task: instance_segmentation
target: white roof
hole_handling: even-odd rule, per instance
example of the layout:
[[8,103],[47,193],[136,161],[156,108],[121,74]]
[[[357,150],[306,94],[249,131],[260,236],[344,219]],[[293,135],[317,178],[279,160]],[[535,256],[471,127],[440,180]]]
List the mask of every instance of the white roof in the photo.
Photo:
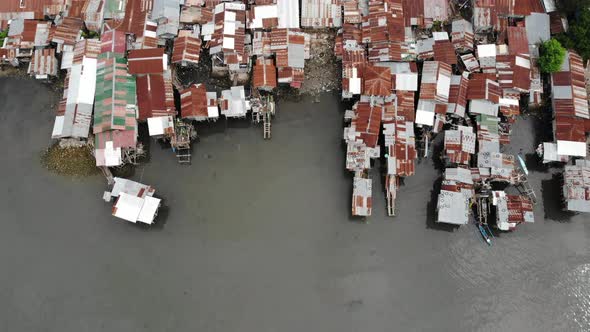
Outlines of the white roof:
[[437,222],[448,223],[450,224],[463,225],[468,223],[468,202],[463,193],[441,190],[439,195],[437,204],[438,212],[438,217]]
[[149,135],[152,136],[157,136],[164,135],[167,128],[173,128],[173,121],[171,116],[163,116],[161,117],[152,117],[147,119]]
[[161,200],[150,196],[146,196],[143,200],[143,205],[139,214],[137,218],[138,221],[148,224],[152,224],[156,216],[157,211],[160,205]]
[[278,28],[299,28],[299,1],[287,0],[277,0],[278,12]]
[[459,182],[469,184],[473,184],[473,180],[470,169],[462,168],[447,168],[445,171],[445,179],[448,180],[458,181]]
[[212,35],[214,32],[215,26],[213,22],[209,22],[209,23],[202,25],[201,33],[205,36],[208,35]]
[[449,40],[448,33],[446,32],[433,32],[433,37],[435,41],[445,40]]
[[131,222],[136,223],[142,207],[143,205],[143,199],[139,197],[133,196],[125,193],[121,193],[115,204],[115,208],[113,212],[114,216]]
[[491,102],[487,100],[481,100],[477,99],[475,100],[471,100],[470,103],[470,112],[476,114],[484,114],[492,116],[497,116],[499,105]]
[[547,163],[555,161],[558,162],[567,162],[568,160],[568,156],[564,156],[558,155],[557,150],[557,144],[552,142],[544,142],[543,145],[543,163]]
[[122,160],[121,149],[120,147],[114,148],[113,141],[108,141],[105,143],[104,156],[104,166],[117,166],[122,164]]
[[420,124],[429,126],[433,126],[435,113],[434,111],[435,107],[435,102],[428,100],[419,100],[416,115],[416,124]]
[[223,48],[226,49],[234,49],[234,38],[232,37],[224,37],[223,40]]
[[152,224],[156,215],[161,200],[150,196],[142,198],[125,193],[120,193],[119,197],[116,202],[113,214],[116,217],[135,223],[138,221],[148,224]]
[[[349,78],[349,91],[354,94],[360,94],[361,92],[361,78]],[[356,68],[353,69],[356,70]]]
[[557,143],[557,154],[563,156],[571,156],[586,157],[587,153],[587,147],[586,142],[576,142],[572,141],[558,140]]
[[496,57],[496,45],[494,44],[487,44],[483,45],[478,45],[477,47],[477,51],[478,57]]
[[451,80],[450,76],[446,76],[441,72],[439,72],[438,77],[436,89],[437,95],[443,96],[447,98],[448,99],[450,91],[450,84]]
[[552,90],[552,97],[555,99],[571,99],[573,98],[573,94],[572,87],[570,86],[561,86],[553,85]]
[[63,130],[64,121],[64,117],[63,115],[61,116],[56,116],[53,129],[52,132],[52,138],[56,138],[62,136]]
[[254,7],[254,16],[252,19],[250,26],[251,29],[263,28],[263,19],[274,18],[278,18],[278,5],[260,5]]
[[556,0],[543,0],[545,9],[547,13],[553,12],[557,10],[556,8],[555,1]]
[[418,74],[416,73],[400,73],[395,75],[396,82],[395,80],[396,85],[395,86],[396,90],[405,91],[418,91]]

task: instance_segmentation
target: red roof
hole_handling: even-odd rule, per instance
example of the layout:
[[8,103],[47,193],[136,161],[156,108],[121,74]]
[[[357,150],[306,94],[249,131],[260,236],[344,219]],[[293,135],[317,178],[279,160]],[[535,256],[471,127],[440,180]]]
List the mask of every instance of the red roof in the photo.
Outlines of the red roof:
[[146,120],[147,118],[160,116],[175,115],[174,103],[174,99],[172,91],[172,87],[169,73],[167,73],[166,79],[163,74],[150,74],[137,76],[136,81],[136,86],[138,106],[138,120]]
[[112,52],[123,54],[126,52],[126,37],[124,32],[116,30],[112,30],[106,31],[101,35],[101,53]]
[[436,40],[433,46],[434,56],[434,60],[444,62],[448,64],[455,65],[457,64],[457,59],[453,45],[450,40]]
[[255,65],[253,70],[252,83],[253,87],[263,89],[274,89],[277,85],[277,70],[273,63],[273,60],[271,59],[258,58]]
[[181,104],[181,114],[183,118],[208,118],[207,103],[207,92],[205,86],[202,84],[192,84],[189,88],[185,89],[180,92]]
[[46,14],[51,16],[59,14],[64,8],[66,4],[66,0],[28,0],[22,1],[22,8],[20,0],[0,0],[0,21],[8,20],[14,17],[9,14],[20,13],[33,13],[33,19],[43,19]]
[[416,0],[402,0],[404,16],[405,18],[405,26],[411,26],[411,19],[413,18],[417,19],[417,25],[421,27],[424,23],[424,1]]
[[380,96],[386,96],[391,94],[391,89],[392,85],[391,80],[391,70],[387,67],[379,67],[371,65],[366,65],[364,71],[364,85],[363,94],[367,95]]
[[514,27],[510,26],[512,27],[508,27],[507,34],[508,32],[508,41],[510,54],[529,54],[529,44],[527,36],[525,27]]
[[514,14],[517,15],[525,16],[529,15],[534,12],[535,13],[545,13],[545,11],[542,4],[542,0],[514,0]]
[[360,133],[360,137],[367,146],[375,148],[378,141],[380,131],[382,115],[383,110],[382,106],[372,106],[368,103],[364,102],[358,102],[356,109],[357,118],[354,120],[356,131]]
[[152,48],[154,49],[149,49],[131,50],[128,55],[128,70],[130,74],[139,74],[162,73],[164,70],[165,57],[164,54],[164,48]]
[[172,57],[172,63],[178,63],[184,61],[195,63],[199,63],[201,48],[201,40],[202,39],[188,36],[176,38],[174,42],[174,49]]
[[81,31],[80,31],[83,25],[83,21],[79,18],[69,17],[65,17],[62,22],[56,29],[52,40],[53,42],[62,43],[66,45],[74,45],[79,38]]
[[495,80],[495,74],[488,74],[474,73],[469,81],[467,95],[467,99],[470,100],[483,99],[491,101],[495,103],[499,103],[501,92],[499,84]]

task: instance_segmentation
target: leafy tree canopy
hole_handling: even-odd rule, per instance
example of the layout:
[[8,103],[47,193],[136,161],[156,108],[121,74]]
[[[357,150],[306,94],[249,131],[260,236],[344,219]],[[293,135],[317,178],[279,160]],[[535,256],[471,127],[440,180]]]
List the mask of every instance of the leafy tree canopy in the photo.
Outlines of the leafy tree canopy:
[[562,34],[557,37],[563,46],[568,49],[574,49],[585,61],[590,59],[590,8],[585,8],[578,11],[574,19],[569,19],[569,29],[566,34]]
[[566,49],[562,47],[559,41],[553,38],[541,44],[540,53],[540,57],[538,62],[542,72],[546,73],[550,73],[555,72],[559,70],[564,60],[566,52]]
[[586,8],[590,7],[590,0],[556,0],[555,2],[558,10],[570,18],[571,18],[582,8]]

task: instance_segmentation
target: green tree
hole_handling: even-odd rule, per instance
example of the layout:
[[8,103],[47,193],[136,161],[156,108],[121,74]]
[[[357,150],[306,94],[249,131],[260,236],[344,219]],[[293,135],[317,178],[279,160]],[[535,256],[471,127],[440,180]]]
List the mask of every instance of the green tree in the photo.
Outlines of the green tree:
[[540,57],[538,62],[540,67],[541,71],[545,73],[550,73],[558,71],[563,63],[566,53],[566,49],[561,46],[560,42],[556,39],[553,38],[541,44],[540,51]]
[[0,32],[0,47],[2,47],[5,39],[8,35],[8,31],[7,29],[3,31],[1,29]]
[[574,49],[585,61],[590,59],[590,8],[584,8],[577,13],[575,19],[569,19],[569,29],[567,33],[557,37],[563,46],[569,49]]
[[555,3],[559,11],[564,14],[569,18],[573,18],[577,12],[581,9],[590,7],[590,0],[556,0]]

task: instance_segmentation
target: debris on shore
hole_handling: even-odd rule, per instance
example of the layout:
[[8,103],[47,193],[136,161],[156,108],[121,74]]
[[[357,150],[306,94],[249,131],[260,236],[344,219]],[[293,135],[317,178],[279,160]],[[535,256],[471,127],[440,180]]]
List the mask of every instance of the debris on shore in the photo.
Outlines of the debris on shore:
[[95,159],[92,153],[92,146],[79,141],[69,140],[63,140],[54,144],[46,150],[42,156],[41,160],[44,167],[53,172],[60,175],[79,177],[84,177],[98,174],[99,171],[95,164]]
[[334,50],[336,34],[333,30],[309,31],[311,42],[311,47],[310,49],[311,55],[310,59],[305,62],[305,78],[304,83],[300,89],[301,93],[313,96],[317,96],[321,93],[334,91],[340,89],[341,75],[341,62],[337,60],[334,54]]

